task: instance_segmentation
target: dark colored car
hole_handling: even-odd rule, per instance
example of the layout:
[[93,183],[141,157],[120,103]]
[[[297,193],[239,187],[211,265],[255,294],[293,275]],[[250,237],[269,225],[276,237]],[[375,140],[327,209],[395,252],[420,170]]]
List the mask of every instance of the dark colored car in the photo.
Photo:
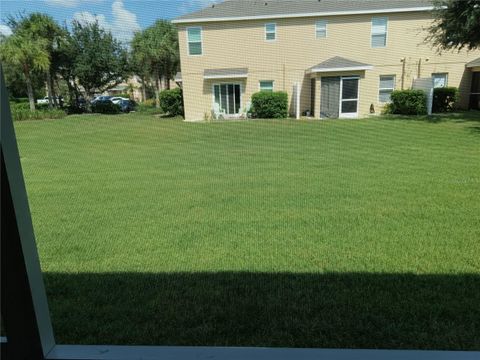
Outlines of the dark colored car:
[[110,96],[99,96],[97,97],[91,101],[91,104],[93,104],[99,101],[105,101],[109,100],[108,101],[112,99],[114,97]]
[[117,105],[119,105],[122,112],[128,113],[128,112],[136,110],[135,109],[136,104],[134,101],[130,100],[120,100]]

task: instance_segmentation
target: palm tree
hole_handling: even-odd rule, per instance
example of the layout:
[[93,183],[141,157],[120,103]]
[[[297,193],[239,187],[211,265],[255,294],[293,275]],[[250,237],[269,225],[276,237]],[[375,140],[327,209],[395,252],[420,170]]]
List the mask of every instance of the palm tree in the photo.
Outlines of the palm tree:
[[33,71],[48,71],[50,64],[50,60],[49,55],[46,49],[46,45],[45,40],[39,39],[35,40],[23,34],[15,34],[14,34],[4,39],[0,45],[0,54],[2,62],[21,68],[25,79],[30,106],[30,110],[35,110],[35,102],[32,84],[31,75]]
[[33,13],[26,16],[20,16],[19,18],[9,17],[8,20],[8,24],[14,33],[20,33],[33,39],[34,40],[44,40],[45,48],[50,59],[50,66],[45,72],[47,88],[48,88],[49,106],[51,108],[54,102],[57,107],[58,104],[56,99],[53,85],[56,71],[59,67],[58,60],[59,62],[58,48],[66,36],[66,30],[61,28],[51,16],[40,13]]
[[176,29],[169,21],[163,20],[157,20],[155,24],[146,29],[142,33],[137,33],[132,43],[132,47],[134,58],[142,66],[147,69],[155,84],[156,105],[159,107],[159,95],[161,90],[169,88],[169,80],[173,78],[179,67],[179,59],[178,38]]

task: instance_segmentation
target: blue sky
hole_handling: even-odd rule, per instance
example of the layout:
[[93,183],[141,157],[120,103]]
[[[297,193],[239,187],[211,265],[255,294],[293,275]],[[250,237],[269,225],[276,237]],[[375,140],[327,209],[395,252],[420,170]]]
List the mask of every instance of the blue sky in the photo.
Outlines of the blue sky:
[[122,41],[128,41],[134,31],[147,27],[160,18],[169,19],[204,7],[217,0],[0,0],[0,32],[8,35],[9,30],[5,25],[5,18],[9,15],[21,13],[42,12],[49,14],[60,23],[69,23],[74,19],[79,19],[83,21],[92,21],[97,19],[102,26],[111,31],[113,35]]

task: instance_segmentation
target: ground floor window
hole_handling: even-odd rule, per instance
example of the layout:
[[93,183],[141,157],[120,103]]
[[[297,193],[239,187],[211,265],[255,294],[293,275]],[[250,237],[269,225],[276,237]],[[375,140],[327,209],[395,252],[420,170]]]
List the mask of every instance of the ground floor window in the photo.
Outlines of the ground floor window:
[[259,83],[260,91],[266,91],[273,92],[274,88],[274,82],[272,81],[260,81]]
[[395,79],[396,79],[395,75],[383,75],[385,76],[380,76],[379,95],[379,101],[384,103],[389,102],[390,102],[391,98],[391,93],[394,91],[395,87]]
[[448,74],[446,73],[433,73],[432,76],[434,83],[434,88],[443,88],[448,86]]
[[218,108],[220,112],[227,114],[238,114],[241,106],[241,89],[240,84],[216,84],[213,86],[214,94],[214,103]]

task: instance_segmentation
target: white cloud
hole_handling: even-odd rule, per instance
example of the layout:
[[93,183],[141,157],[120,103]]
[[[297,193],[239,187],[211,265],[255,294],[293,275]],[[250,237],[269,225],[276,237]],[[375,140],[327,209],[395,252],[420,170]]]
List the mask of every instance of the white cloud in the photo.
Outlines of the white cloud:
[[10,28],[6,25],[0,24],[0,34],[6,36],[8,36],[12,34],[12,32]]
[[184,0],[186,1],[182,1],[182,3],[179,7],[180,14],[181,13],[186,13],[198,10],[209,6],[216,3],[220,2],[222,0]]
[[77,12],[73,15],[74,20],[86,23],[91,23],[97,21],[102,28],[112,33],[112,35],[120,41],[126,43],[132,39],[134,32],[141,30],[140,26],[137,20],[137,15],[129,10],[125,9],[123,2],[119,0],[113,2],[112,7],[112,12],[113,18],[109,22],[104,14],[95,15],[87,11]]
[[105,0],[45,0],[45,2],[51,5],[52,5],[71,8],[79,6],[82,2],[91,2],[89,3],[96,2],[101,2]]

